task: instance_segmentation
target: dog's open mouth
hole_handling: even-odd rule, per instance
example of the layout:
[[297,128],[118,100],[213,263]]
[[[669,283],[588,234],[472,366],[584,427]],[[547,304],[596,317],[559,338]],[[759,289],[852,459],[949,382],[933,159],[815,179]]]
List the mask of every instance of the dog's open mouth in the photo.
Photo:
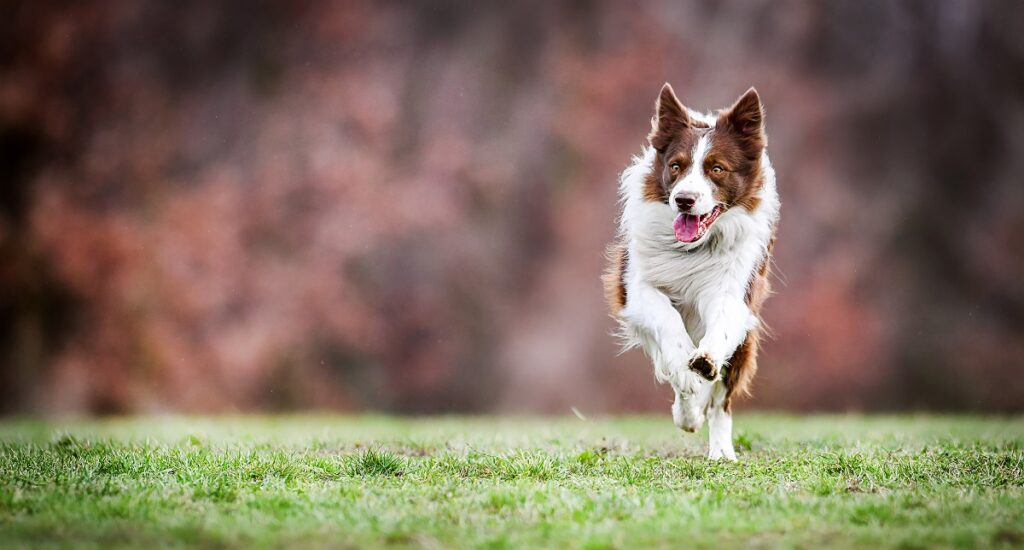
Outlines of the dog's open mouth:
[[711,212],[701,216],[689,214],[681,213],[674,220],[673,227],[677,240],[686,243],[691,243],[697,241],[706,233],[708,229],[721,213],[721,207],[716,205]]

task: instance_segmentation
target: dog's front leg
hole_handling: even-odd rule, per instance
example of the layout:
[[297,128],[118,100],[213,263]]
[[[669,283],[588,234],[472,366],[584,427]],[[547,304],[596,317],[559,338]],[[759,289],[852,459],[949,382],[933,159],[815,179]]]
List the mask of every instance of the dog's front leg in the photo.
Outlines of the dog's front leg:
[[622,316],[632,336],[643,348],[654,364],[656,377],[662,382],[670,381],[678,391],[681,376],[687,367],[687,362],[693,350],[693,344],[679,313],[673,306],[670,299],[663,292],[644,282],[637,280],[627,287],[627,303],[622,312]]
[[757,326],[758,321],[741,297],[726,295],[711,300],[699,309],[705,328],[705,334],[689,359],[688,367],[709,380],[716,380],[725,362],[743,341],[750,330]]
[[731,413],[725,409],[725,400],[727,393],[727,389],[724,383],[720,381],[716,382],[708,414],[709,438],[709,445],[708,458],[714,460],[725,459],[733,461],[737,459],[732,441],[732,420]]

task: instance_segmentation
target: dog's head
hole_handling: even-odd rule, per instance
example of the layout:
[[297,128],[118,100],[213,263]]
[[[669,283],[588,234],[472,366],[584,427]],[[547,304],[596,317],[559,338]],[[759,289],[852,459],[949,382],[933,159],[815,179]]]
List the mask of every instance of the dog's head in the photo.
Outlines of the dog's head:
[[759,203],[758,192],[762,186],[761,159],[766,142],[763,124],[763,109],[756,90],[751,88],[730,107],[719,111],[712,124],[691,115],[679,100],[667,82],[659,93],[649,141],[657,153],[652,169],[645,183],[645,198],[665,204],[675,215],[673,227],[677,240],[684,243],[698,243],[705,239],[718,217],[734,207],[753,211]]

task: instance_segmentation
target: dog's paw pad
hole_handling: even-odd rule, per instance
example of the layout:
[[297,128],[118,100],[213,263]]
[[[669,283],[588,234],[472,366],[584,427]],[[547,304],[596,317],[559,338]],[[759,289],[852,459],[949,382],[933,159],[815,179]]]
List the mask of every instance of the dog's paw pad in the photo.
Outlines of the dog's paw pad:
[[701,354],[692,358],[689,363],[689,368],[709,381],[713,381],[718,375],[719,371],[718,367],[712,359],[706,354]]

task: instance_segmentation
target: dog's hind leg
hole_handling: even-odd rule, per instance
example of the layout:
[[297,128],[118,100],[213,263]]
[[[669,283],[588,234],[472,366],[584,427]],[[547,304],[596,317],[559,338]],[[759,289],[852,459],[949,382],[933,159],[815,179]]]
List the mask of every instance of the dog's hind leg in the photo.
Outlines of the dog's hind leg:
[[709,447],[708,458],[713,460],[726,459],[732,461],[737,460],[732,441],[732,416],[725,406],[727,391],[724,383],[718,381],[715,385],[707,417],[709,430]]

